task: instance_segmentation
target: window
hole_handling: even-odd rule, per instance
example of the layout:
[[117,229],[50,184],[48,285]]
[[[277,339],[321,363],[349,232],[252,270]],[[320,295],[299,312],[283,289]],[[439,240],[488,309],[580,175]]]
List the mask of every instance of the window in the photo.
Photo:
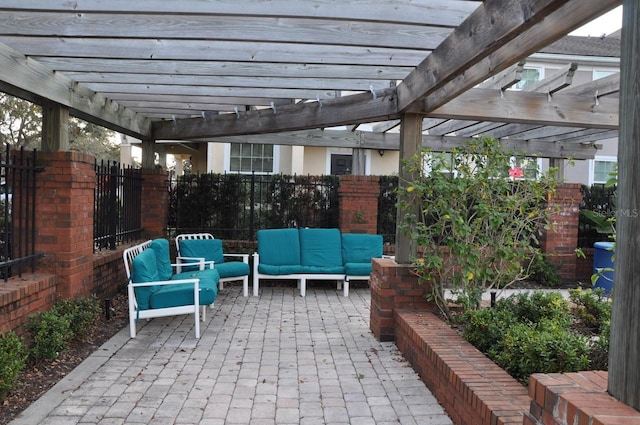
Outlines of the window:
[[541,68],[524,68],[522,72],[521,79],[515,86],[515,90],[522,90],[531,85],[540,81],[543,77]]
[[232,172],[249,173],[253,172],[258,173],[272,173],[274,170],[274,145],[252,144],[239,144],[235,143],[230,145],[229,170]]
[[615,169],[617,162],[617,158],[613,157],[597,157],[591,161],[592,166],[590,168],[590,184],[604,184],[611,178],[611,174],[615,171]]
[[511,161],[511,166],[519,168],[524,172],[523,178],[530,180],[536,180],[539,176],[539,171],[541,167],[541,160],[537,158],[527,157],[514,157]]

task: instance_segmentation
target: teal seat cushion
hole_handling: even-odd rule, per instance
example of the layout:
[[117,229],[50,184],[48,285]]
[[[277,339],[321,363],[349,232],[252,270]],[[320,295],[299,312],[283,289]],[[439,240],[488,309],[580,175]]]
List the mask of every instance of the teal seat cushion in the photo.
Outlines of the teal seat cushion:
[[215,270],[217,270],[221,278],[237,277],[250,275],[250,268],[248,264],[243,262],[237,261],[230,261],[223,263],[215,263]]
[[345,270],[344,266],[334,266],[330,267],[318,266],[302,266],[302,272],[310,274],[344,274]]
[[289,265],[277,266],[266,264],[259,263],[258,268],[259,273],[269,275],[280,275],[297,274],[303,272],[303,267],[300,265]]
[[345,275],[350,276],[359,276],[368,277],[372,271],[372,267],[370,262],[368,263],[349,263],[345,264]]
[[169,244],[168,240],[164,239],[156,239],[151,242],[150,248],[155,252],[158,271],[159,280],[169,280],[173,272],[171,264],[170,255]]
[[[155,252],[151,249],[146,249],[132,259],[131,279],[133,283],[142,283],[159,281],[158,271]],[[137,303],[140,310],[145,310],[150,308],[149,300],[150,296],[159,290],[159,286],[155,285],[154,286],[142,287],[138,287],[134,288]]]
[[216,265],[224,263],[223,248],[221,239],[188,239],[179,241],[180,253],[180,257],[190,257],[203,258],[207,261],[214,261]]
[[[298,229],[262,229],[257,232],[258,252],[260,259],[260,266],[264,265],[275,266],[285,266],[300,265],[300,243],[298,233]],[[281,274],[279,273],[270,273],[266,271],[260,271],[261,273],[274,274]]]
[[[149,300],[152,309],[182,306],[191,304],[192,306],[194,302],[193,284],[184,283],[186,284],[180,284],[163,286],[162,289],[152,294]],[[199,294],[199,305],[209,305],[214,302],[217,294],[217,291],[210,287],[200,287]]]
[[343,264],[341,244],[341,235],[339,229],[300,228],[299,230],[301,257],[301,265],[306,266],[330,268],[335,267],[341,267]]
[[373,258],[381,258],[383,254],[383,239],[381,235],[365,234],[346,233],[342,235],[342,254],[345,265],[349,263],[365,263],[370,266],[371,260]]

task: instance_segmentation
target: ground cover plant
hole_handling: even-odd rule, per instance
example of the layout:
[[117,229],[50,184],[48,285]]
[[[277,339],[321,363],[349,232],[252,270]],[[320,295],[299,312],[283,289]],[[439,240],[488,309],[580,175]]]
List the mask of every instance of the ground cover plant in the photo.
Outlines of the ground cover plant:
[[462,328],[462,336],[523,384],[527,384],[530,375],[534,373],[546,373],[569,372],[593,369],[606,370],[606,360],[608,356],[609,325],[611,310],[611,300],[604,297],[601,289],[594,290],[571,289],[568,301],[558,292],[547,292],[537,291],[520,293],[497,301],[493,308],[469,309],[455,317],[455,322]]

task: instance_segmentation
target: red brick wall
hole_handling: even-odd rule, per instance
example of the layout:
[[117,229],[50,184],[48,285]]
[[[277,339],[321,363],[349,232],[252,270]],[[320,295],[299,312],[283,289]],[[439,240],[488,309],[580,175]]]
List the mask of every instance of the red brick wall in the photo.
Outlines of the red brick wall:
[[372,263],[373,267],[369,282],[371,290],[370,328],[377,339],[381,341],[393,341],[395,337],[395,326],[394,309],[422,309],[435,310],[437,307],[425,299],[425,295],[429,290],[429,286],[418,284],[418,277],[412,273],[413,267],[409,265],[401,265],[390,259],[384,258],[380,259],[373,259]]
[[553,211],[550,218],[554,228],[545,232],[541,238],[541,248],[543,252],[547,253],[551,262],[559,266],[559,274],[564,282],[574,282],[576,278],[576,256],[575,251],[577,247],[579,212],[579,207],[582,197],[579,184],[565,184],[558,184],[555,195],[549,200],[549,206]]
[[431,312],[395,311],[396,346],[409,361],[425,383],[448,413],[454,423],[460,425],[522,425],[524,413],[528,410],[530,402],[527,389],[461,337],[458,333]]
[[339,219],[340,229],[343,233],[360,233],[377,234],[378,197],[380,192],[379,185],[379,180],[377,176],[342,175],[340,179],[339,197],[340,213]]
[[576,425],[635,425],[640,424],[640,412],[615,399],[606,392],[607,386],[607,371],[584,371],[583,372],[560,374],[535,374],[530,377],[529,394],[532,400],[530,410],[525,416],[523,425],[563,425],[567,424]]
[[0,335],[12,329],[19,335],[23,335],[26,333],[23,327],[29,317],[39,311],[46,311],[51,307],[56,297],[56,281],[55,276],[51,275],[37,274],[26,274],[21,277],[14,277],[0,284]]

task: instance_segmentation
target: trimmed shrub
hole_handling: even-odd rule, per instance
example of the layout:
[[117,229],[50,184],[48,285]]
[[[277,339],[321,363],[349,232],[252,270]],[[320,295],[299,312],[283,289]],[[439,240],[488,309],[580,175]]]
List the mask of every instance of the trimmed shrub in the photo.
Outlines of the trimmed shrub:
[[86,330],[94,324],[98,319],[101,313],[101,307],[99,301],[95,295],[89,298],[63,299],[57,301],[52,308],[51,311],[60,316],[65,316],[69,318],[70,322],[70,327],[75,336],[82,339],[86,334]]
[[30,352],[36,360],[45,359],[45,358],[52,359],[57,357],[59,353],[65,351],[69,346],[74,334],[71,328],[71,316],[61,315],[52,310],[31,317],[27,324],[27,329],[31,336]]
[[18,376],[25,366],[28,355],[27,350],[22,338],[18,337],[12,330],[5,335],[0,336],[0,400],[8,392],[14,388],[17,383]]
[[461,322],[464,323],[463,337],[481,351],[486,354],[496,349],[501,343],[507,330],[517,322],[515,315],[511,311],[504,309],[482,309],[480,310],[468,310],[461,316]]
[[554,320],[543,319],[538,324],[520,323],[510,327],[505,336],[501,347],[491,354],[495,362],[522,383],[526,385],[531,374],[540,373],[575,372],[589,367],[589,348],[586,338],[573,334],[561,324]]
[[535,291],[533,292],[525,292],[513,295],[496,303],[496,308],[502,310],[510,310],[516,318],[518,322],[528,322],[534,324],[538,323],[545,318],[557,322],[567,329],[570,325],[572,320],[569,314],[569,303],[559,292],[551,292]]

